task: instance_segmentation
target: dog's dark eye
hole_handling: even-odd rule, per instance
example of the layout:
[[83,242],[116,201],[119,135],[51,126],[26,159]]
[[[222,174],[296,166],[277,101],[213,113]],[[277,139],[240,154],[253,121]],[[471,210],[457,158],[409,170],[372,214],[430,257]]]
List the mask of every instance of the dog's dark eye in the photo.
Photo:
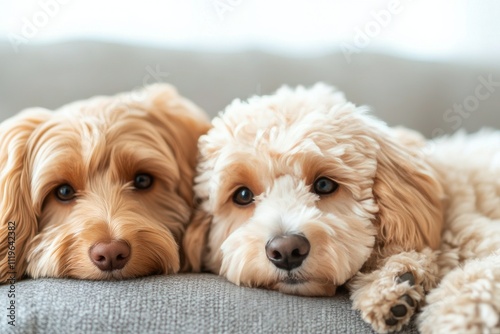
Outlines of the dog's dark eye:
[[154,180],[152,176],[148,174],[136,174],[134,178],[134,187],[141,190],[149,188],[153,184],[153,180]]
[[339,186],[337,182],[333,181],[328,178],[324,177],[319,177],[314,183],[313,189],[316,194],[321,195],[325,195],[330,194],[334,192],[338,189]]
[[245,206],[248,205],[253,202],[254,198],[254,195],[250,189],[246,187],[241,187],[237,189],[233,195],[233,202],[239,205]]
[[58,186],[55,190],[55,195],[59,200],[64,202],[68,202],[72,200],[76,197],[75,191],[72,186],[71,186],[67,184],[65,184]]

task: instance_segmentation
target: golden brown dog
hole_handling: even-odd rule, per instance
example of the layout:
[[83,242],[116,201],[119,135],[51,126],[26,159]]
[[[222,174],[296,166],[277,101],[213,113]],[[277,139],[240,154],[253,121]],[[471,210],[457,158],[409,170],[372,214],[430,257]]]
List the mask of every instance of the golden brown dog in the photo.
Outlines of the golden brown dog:
[[176,273],[180,266],[178,244],[192,213],[192,180],[196,161],[198,137],[207,131],[209,124],[206,115],[192,103],[179,95],[173,87],[163,84],[158,84],[133,92],[110,97],[99,97],[67,105],[54,112],[39,108],[26,110],[0,124],[0,282],[17,279],[26,274],[32,277],[68,277],[86,279],[121,279],[157,273]]

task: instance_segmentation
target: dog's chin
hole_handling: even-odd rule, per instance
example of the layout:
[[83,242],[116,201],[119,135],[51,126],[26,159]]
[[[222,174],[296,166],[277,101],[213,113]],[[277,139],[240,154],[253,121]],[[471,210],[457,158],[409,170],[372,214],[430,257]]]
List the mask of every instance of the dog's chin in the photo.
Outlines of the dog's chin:
[[153,275],[159,275],[172,273],[165,269],[159,268],[152,268],[148,269],[143,267],[141,271],[131,270],[125,266],[123,269],[119,269],[110,271],[101,271],[97,269],[89,270],[85,273],[79,272],[70,272],[67,276],[67,278],[79,279],[92,280],[108,280],[112,281],[130,279]]
[[292,276],[288,276],[274,284],[273,289],[285,294],[299,295],[301,296],[318,297],[333,296],[335,295],[337,286],[336,286],[331,283],[327,283],[321,282],[317,280],[311,279],[304,279],[297,277]]
[[92,263],[87,259],[81,259],[76,262],[60,264],[63,269],[59,270],[55,269],[49,270],[43,267],[28,266],[27,275],[33,278],[49,277],[68,278],[90,280],[118,280],[129,279],[152,275],[163,275],[177,273],[180,261],[177,256],[166,256],[162,259],[159,253],[156,259],[143,259],[144,261],[137,259],[132,262],[125,265],[122,269],[118,269],[107,271],[100,270]]
[[311,297],[327,297],[335,295],[337,287],[331,280],[322,279],[318,277],[307,276],[301,272],[295,272],[293,271],[287,274],[278,274],[277,276],[273,276],[263,280],[264,276],[260,276],[261,279],[256,280],[256,277],[244,277],[240,280],[234,280],[228,277],[229,280],[238,285],[250,287],[256,287],[270,290],[274,290],[286,294]]

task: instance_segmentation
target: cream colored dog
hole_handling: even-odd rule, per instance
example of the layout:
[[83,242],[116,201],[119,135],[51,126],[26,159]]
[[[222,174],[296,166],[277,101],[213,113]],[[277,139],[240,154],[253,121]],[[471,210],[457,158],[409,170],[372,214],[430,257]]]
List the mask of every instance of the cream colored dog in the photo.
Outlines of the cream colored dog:
[[[187,232],[184,242],[188,263],[194,271],[209,270],[224,276],[235,284],[276,290],[286,293],[310,296],[333,296],[338,286],[347,283],[354,306],[378,332],[400,330],[424,303],[426,293],[435,288],[448,263],[452,271],[469,258],[491,256],[484,261],[497,264],[483,277],[476,270],[471,277],[463,276],[461,283],[447,275],[443,282],[450,280],[449,287],[444,286],[434,290],[429,299],[435,302],[424,311],[422,329],[428,332],[454,329],[460,320],[444,320],[449,308],[450,314],[464,314],[456,304],[460,298],[471,309],[464,321],[468,326],[473,316],[479,315],[473,288],[474,280],[489,277],[485,282],[498,289],[498,257],[492,252],[498,248],[500,224],[488,222],[500,216],[500,166],[499,135],[489,137],[496,144],[482,154],[487,160],[475,165],[483,172],[473,180],[466,176],[471,171],[457,161],[467,159],[458,151],[446,152],[447,141],[432,144],[432,154],[426,148],[424,139],[412,131],[392,129],[369,115],[366,109],[347,102],[342,94],[320,84],[312,88],[280,89],[275,95],[251,98],[247,103],[236,100],[213,122],[213,129],[199,140],[200,158],[195,189],[201,208]],[[483,221],[464,220],[463,224],[476,233],[467,241],[456,215],[460,202],[468,203],[470,212],[476,212],[474,205],[485,205]],[[498,308],[499,295],[485,287],[485,319],[478,317],[478,329],[499,328],[492,315]],[[438,258],[443,225],[449,231],[443,235],[448,255]],[[488,195],[481,204],[468,197],[465,192]],[[494,233],[496,239],[489,242],[486,236]],[[472,266],[481,266],[481,262],[472,262]],[[449,299],[444,306],[443,293]]]
[[179,243],[192,213],[193,204],[192,180],[195,169],[198,137],[208,130],[209,122],[203,112],[190,102],[177,94],[173,87],[166,85],[154,85],[139,91],[108,97],[100,97],[67,105],[54,112],[39,108],[27,110],[2,123],[0,129],[0,283],[11,282],[26,274],[32,277],[68,277],[86,279],[121,279],[157,273],[176,273],[180,268]]

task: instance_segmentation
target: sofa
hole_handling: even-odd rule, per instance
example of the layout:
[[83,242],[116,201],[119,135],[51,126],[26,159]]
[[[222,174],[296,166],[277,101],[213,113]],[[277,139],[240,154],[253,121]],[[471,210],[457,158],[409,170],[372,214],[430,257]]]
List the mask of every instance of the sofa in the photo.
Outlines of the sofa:
[[[428,137],[454,132],[461,127],[471,132],[485,126],[500,127],[500,68],[483,64],[420,61],[380,54],[358,54],[348,63],[341,52],[300,58],[254,51],[223,53],[166,49],[91,41],[72,41],[48,45],[25,45],[16,53],[8,42],[0,42],[0,121],[29,106],[55,108],[65,103],[99,94],[112,94],[160,81],[172,82],[181,93],[195,102],[213,117],[234,98],[246,98],[252,95],[270,93],[283,84],[308,86],[320,80],[335,85],[354,103],[370,105],[376,115],[392,125],[402,125],[416,129]],[[94,281],[59,279],[22,280],[13,285],[0,285],[0,333],[371,333],[371,329],[351,307],[348,293],[342,288],[334,298],[313,298],[284,295],[277,292],[239,287],[218,276],[206,273],[148,277],[121,281]],[[15,294],[15,327],[9,324],[9,302],[11,293]],[[402,333],[418,333],[414,321],[403,329]]]

